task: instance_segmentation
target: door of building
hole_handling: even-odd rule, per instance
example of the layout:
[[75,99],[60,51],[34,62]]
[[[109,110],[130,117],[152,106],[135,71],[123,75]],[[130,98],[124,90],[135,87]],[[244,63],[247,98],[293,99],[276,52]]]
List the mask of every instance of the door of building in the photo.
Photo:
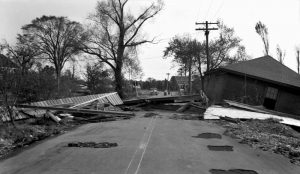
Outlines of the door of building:
[[272,87],[268,87],[266,91],[266,92],[263,105],[268,109],[269,109],[273,110],[275,107],[277,99],[278,93],[278,89]]

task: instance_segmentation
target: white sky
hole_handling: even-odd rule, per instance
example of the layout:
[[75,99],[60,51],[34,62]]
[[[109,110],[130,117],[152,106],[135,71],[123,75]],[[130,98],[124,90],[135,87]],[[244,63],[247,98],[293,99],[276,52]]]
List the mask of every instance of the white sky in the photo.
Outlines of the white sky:
[[[284,61],[285,65],[296,71],[295,47],[300,44],[300,4],[299,0],[183,0],[164,0],[165,4],[164,10],[152,20],[147,23],[143,29],[149,38],[156,36],[163,40],[158,44],[147,44],[139,48],[139,55],[144,72],[144,79],[151,77],[158,79],[165,79],[169,71],[173,76],[176,72],[176,68],[172,68],[170,61],[162,58],[163,51],[168,44],[169,39],[176,35],[190,34],[191,36],[200,40],[204,40],[204,33],[200,31],[194,29],[201,26],[195,26],[195,22],[200,22],[207,21],[214,22],[219,18],[223,20],[225,24],[235,29],[237,35],[243,40],[242,44],[246,46],[247,53],[255,58],[263,55],[263,45],[261,40],[254,29],[256,22],[261,21],[268,26],[270,42],[270,54],[276,59],[276,45],[279,44],[282,49],[286,51],[286,56]],[[45,15],[67,16],[72,20],[84,22],[88,14],[94,11],[97,0],[0,0],[0,39],[6,39],[9,43],[13,43],[17,34],[20,30],[21,26],[30,23],[32,19]],[[150,0],[130,0],[134,6],[130,9],[134,11]],[[211,38],[217,35],[218,31],[212,31]]]

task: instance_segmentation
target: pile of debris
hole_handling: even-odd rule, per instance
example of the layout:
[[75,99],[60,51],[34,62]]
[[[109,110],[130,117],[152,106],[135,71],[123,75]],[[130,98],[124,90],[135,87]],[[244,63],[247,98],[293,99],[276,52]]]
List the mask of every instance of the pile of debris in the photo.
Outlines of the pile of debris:
[[235,119],[234,118],[235,122],[231,121],[223,120],[216,122],[226,128],[224,135],[239,139],[241,143],[250,145],[252,147],[261,149],[265,151],[270,151],[276,153],[281,154],[289,158],[291,162],[295,164],[300,165],[300,133],[297,132],[290,127],[286,125],[280,123],[279,120],[274,119],[270,119],[262,120],[252,119],[241,121],[239,119]]
[[92,122],[113,121],[121,119],[128,119],[134,116],[134,114],[130,112],[125,112],[117,106],[123,104],[123,102],[120,98],[117,93],[106,93],[108,94],[77,97],[67,99],[61,99],[53,101],[46,101],[33,103],[25,105],[18,105],[19,110],[24,113],[25,113],[31,117],[40,117],[45,116],[50,118],[59,123],[61,119],[66,117],[77,121],[86,123],[88,122]]
[[269,151],[283,155],[290,159],[291,162],[300,165],[300,133],[293,128],[300,128],[300,120],[293,119],[296,117],[290,117],[283,113],[279,113],[274,111],[270,111],[266,109],[226,100],[225,101],[226,105],[220,106],[214,105],[208,108],[204,114],[204,119],[215,120],[216,123],[225,127],[226,129],[224,134],[234,138],[240,139],[240,143],[247,144],[255,148],[258,148],[267,151]]

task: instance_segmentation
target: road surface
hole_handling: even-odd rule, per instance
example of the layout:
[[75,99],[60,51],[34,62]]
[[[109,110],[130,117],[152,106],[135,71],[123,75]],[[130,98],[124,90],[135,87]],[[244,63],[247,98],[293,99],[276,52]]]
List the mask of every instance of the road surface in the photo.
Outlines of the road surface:
[[[46,141],[15,156],[0,162],[0,173],[3,174],[211,174],[217,171],[211,169],[220,169],[224,170],[235,169],[241,169],[254,171],[260,174],[296,174],[300,173],[300,167],[292,164],[286,159],[280,155],[253,149],[246,145],[239,144],[236,140],[230,138],[222,135],[222,139],[210,139],[196,138],[197,135],[203,133],[213,133],[222,134],[224,130],[216,125],[205,121],[181,120],[172,120],[167,117],[173,114],[166,112],[159,112],[159,115],[151,118],[142,118],[143,112],[139,112],[137,117],[129,120],[101,123],[88,124],[82,126],[77,129],[52,139]],[[119,146],[105,149],[101,148],[89,148],[67,147],[67,143],[75,141],[116,142]],[[226,145],[233,146],[233,151],[213,151],[208,149],[207,145]]]

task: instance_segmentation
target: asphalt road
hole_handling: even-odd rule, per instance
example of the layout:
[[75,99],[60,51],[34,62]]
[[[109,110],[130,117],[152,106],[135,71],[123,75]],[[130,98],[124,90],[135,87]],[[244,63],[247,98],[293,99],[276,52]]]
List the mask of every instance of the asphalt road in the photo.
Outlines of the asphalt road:
[[[224,130],[216,125],[203,121],[181,120],[174,120],[166,118],[172,113],[164,112],[160,112],[159,116],[148,118],[141,117],[144,113],[140,112],[138,117],[130,120],[90,124],[82,126],[77,129],[52,139],[46,141],[40,144],[4,161],[0,162],[0,173],[3,174],[211,174],[211,169],[238,169],[253,170],[260,174],[296,174],[300,173],[300,167],[290,164],[288,160],[279,155],[252,149],[249,146],[240,144],[235,140],[228,137],[222,136],[222,139],[210,139],[194,138],[199,134],[208,132],[222,134]],[[101,148],[89,148],[67,147],[67,143],[77,141],[113,142],[118,143],[117,147],[109,148],[105,149]],[[233,151],[212,151],[207,148],[208,145],[228,145],[233,146]]]

